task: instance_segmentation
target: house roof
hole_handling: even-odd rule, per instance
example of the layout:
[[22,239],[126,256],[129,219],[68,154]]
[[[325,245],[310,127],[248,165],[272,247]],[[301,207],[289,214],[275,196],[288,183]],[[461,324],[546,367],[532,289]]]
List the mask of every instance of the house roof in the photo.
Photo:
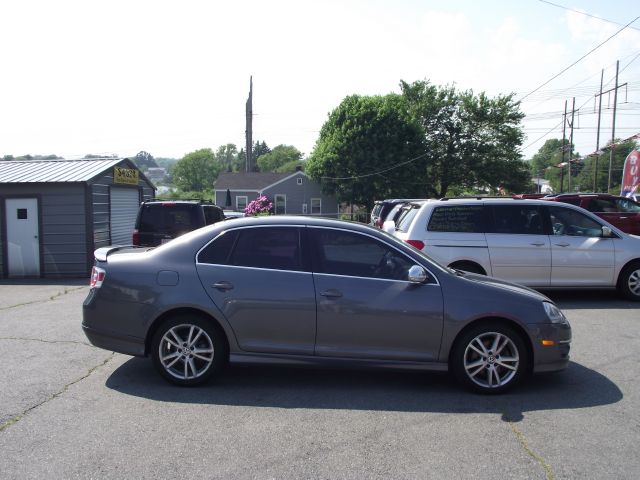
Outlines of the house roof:
[[255,172],[239,173],[221,172],[215,184],[215,189],[219,191],[228,189],[236,190],[260,191],[270,186],[296,174],[304,172],[284,173],[271,173]]
[[126,160],[119,159],[88,160],[28,160],[0,161],[0,183],[36,183],[59,182],[83,182],[91,179]]

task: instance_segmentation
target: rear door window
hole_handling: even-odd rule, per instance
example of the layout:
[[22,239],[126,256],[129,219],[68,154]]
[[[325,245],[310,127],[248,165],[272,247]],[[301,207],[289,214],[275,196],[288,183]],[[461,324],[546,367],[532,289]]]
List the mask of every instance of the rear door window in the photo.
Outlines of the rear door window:
[[543,223],[543,215],[538,206],[534,205],[494,205],[490,207],[493,214],[493,233],[517,234],[540,235],[545,234]]
[[302,265],[300,235],[299,229],[295,227],[259,227],[261,228],[243,229],[238,231],[238,238],[229,259],[229,264],[237,266],[283,270],[303,271]]

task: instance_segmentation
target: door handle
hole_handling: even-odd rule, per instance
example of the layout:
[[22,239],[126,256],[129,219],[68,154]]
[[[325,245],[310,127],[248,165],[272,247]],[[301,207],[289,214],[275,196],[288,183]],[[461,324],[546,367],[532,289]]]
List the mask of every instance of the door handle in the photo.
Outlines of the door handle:
[[320,293],[320,295],[329,298],[337,298],[342,297],[343,294],[339,291],[335,289],[330,289]]
[[225,281],[221,281],[213,284],[212,287],[221,290],[230,290],[234,288],[233,284],[229,282]]
[[565,247],[569,246],[571,244],[567,243],[563,242],[564,243],[557,243],[555,244],[556,246]]
[[539,246],[543,246],[546,244],[543,242],[534,242],[529,245],[531,245],[541,247]]

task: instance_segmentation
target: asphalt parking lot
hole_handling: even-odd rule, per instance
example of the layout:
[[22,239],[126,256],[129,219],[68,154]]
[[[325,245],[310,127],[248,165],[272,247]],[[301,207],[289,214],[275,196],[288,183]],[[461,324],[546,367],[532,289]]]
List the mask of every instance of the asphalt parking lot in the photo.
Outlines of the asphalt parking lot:
[[566,292],[549,294],[564,311],[573,326],[572,363],[564,373],[534,377],[511,394],[495,397],[472,395],[460,389],[447,375],[415,372],[328,370],[311,368],[231,366],[219,381],[201,388],[185,389],[169,386],[154,371],[150,362],[90,347],[81,329],[81,305],[88,291],[85,282],[0,281],[0,343],[3,367],[0,372],[0,478],[61,478],[355,478],[477,478],[556,479],[567,478],[640,478],[640,388],[637,380],[640,375],[640,305],[620,299],[614,292]]

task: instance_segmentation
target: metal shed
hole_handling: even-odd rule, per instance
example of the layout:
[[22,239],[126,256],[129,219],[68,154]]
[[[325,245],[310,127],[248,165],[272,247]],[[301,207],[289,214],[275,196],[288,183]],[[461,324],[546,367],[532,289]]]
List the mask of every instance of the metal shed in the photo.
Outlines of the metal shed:
[[93,262],[93,251],[103,246],[114,244],[130,244],[139,203],[155,198],[155,187],[130,159],[94,159],[82,160],[0,161],[0,276],[5,277],[42,277],[51,278],[88,276]]

